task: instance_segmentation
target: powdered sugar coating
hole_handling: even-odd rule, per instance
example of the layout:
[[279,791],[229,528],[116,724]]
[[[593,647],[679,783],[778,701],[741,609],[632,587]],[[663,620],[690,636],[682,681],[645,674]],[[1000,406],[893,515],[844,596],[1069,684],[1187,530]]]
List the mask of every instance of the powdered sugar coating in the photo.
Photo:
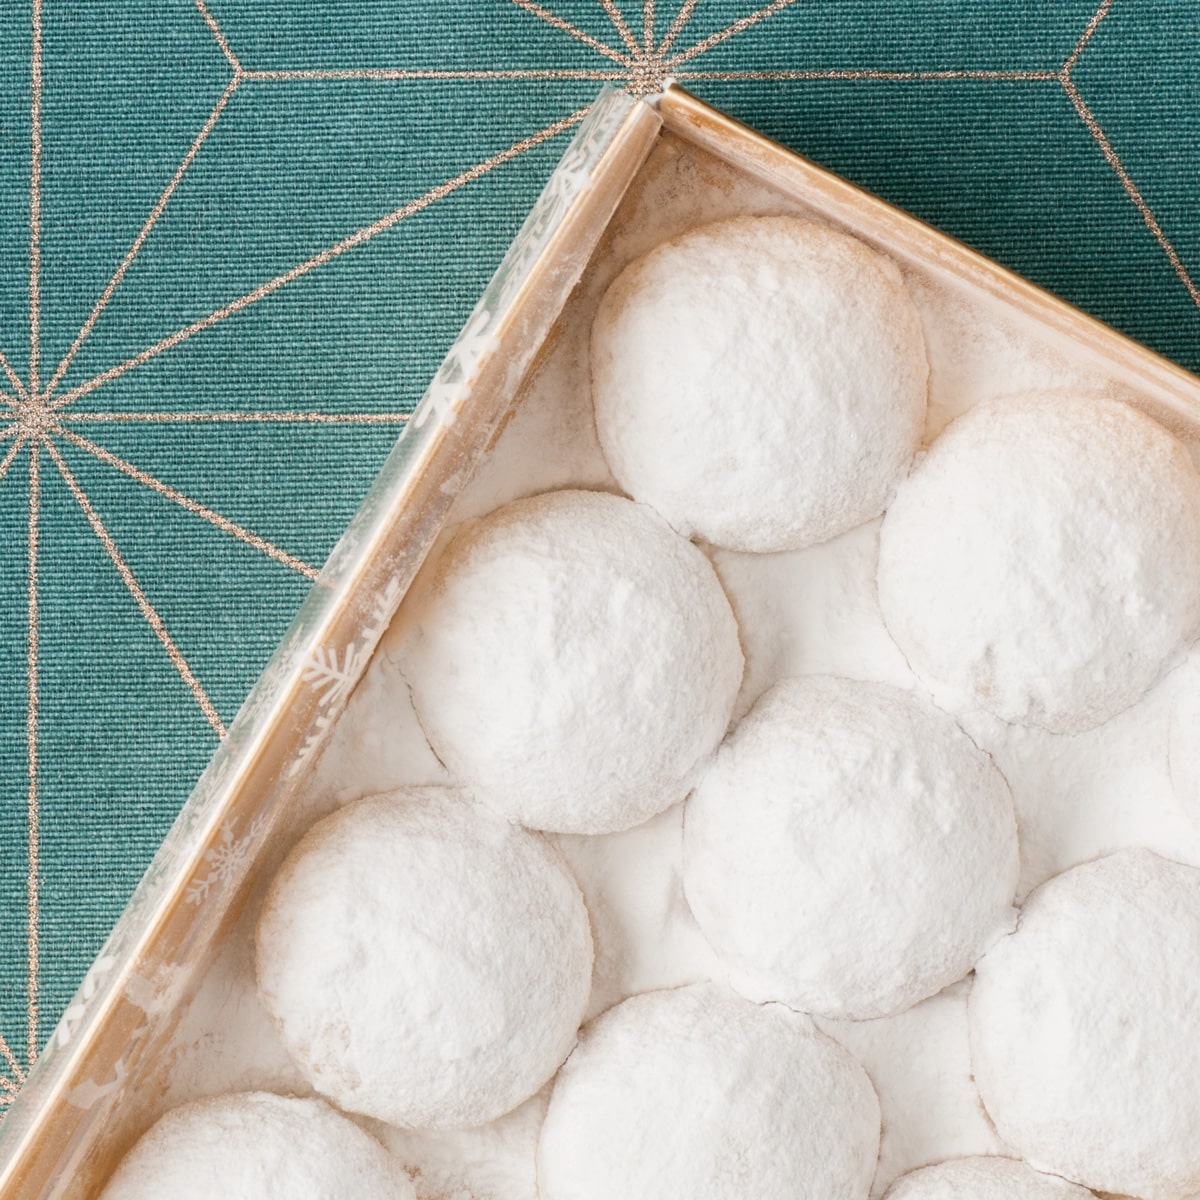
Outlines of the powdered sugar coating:
[[288,858],[269,890],[256,930],[259,996],[279,1027],[289,1051],[313,1086],[343,1108],[403,1126],[444,1128],[482,1124],[507,1112],[533,1094],[551,1077],[573,1046],[590,990],[593,942],[579,887],[547,843],[472,806],[463,795],[439,789],[412,789],[356,802],[316,824]]
[[744,664],[733,614],[710,562],[650,509],[614,495],[564,490],[517,501],[459,529],[440,561],[402,662],[417,711],[433,746],[457,778],[502,816],[533,828],[570,833],[609,832],[636,826],[684,798],[704,760],[725,734]]
[[899,491],[882,525],[878,576],[880,603],[889,629],[918,675],[952,706],[978,705],[1008,721],[1073,733],[1096,726],[1136,702],[1200,625],[1200,478],[1184,446],[1148,417],[1117,401],[1070,394],[1032,393],[982,403],[950,425]]
[[786,217],[740,217],[706,225],[664,243],[626,268],[606,294],[595,318],[591,341],[592,390],[598,434],[613,474],[630,495],[655,507],[680,531],[731,549],[763,552],[797,548],[828,539],[878,515],[910,464],[924,426],[928,370],[920,319],[896,266],[855,239],[822,224]]
[[321,1100],[289,1098],[265,1093],[245,1093],[198,1101],[170,1111],[145,1134],[123,1160],[101,1195],[101,1200],[295,1200],[412,1200],[416,1195],[407,1175],[378,1142]]
[[915,1171],[898,1180],[886,1194],[885,1200],[1092,1200],[1093,1193],[1057,1177],[1043,1174],[1016,1160],[996,1157],[973,1157],[949,1161]]
[[1200,654],[1193,653],[1180,670],[1177,692],[1170,716],[1168,762],[1173,789],[1180,805],[1196,824],[1200,826]]
[[786,679],[766,692],[726,742],[689,801],[685,817],[685,889],[700,926],[730,970],[733,987],[752,1000],[777,1000],[801,1010],[831,1017],[875,1018],[905,1009],[967,974],[978,957],[1013,925],[1018,866],[1017,833],[1011,796],[1003,776],[947,715],[909,693],[887,686],[816,676]]
[[757,1007],[711,984],[647,993],[623,1002],[585,1027],[578,1046],[556,1080],[539,1143],[538,1178],[540,1200],[805,1200],[866,1200],[875,1168],[880,1126],[878,1101],[865,1072],[844,1049],[780,1006]]
[[1000,942],[978,965],[969,1005],[973,1063],[982,1099],[1002,1138],[1033,1165],[1099,1190],[1135,1195],[1145,1200],[1181,1200],[1200,1191],[1200,1042],[1196,1035],[1200,997],[1200,871],[1142,850],[1126,850],[1074,868],[1044,884],[1027,899],[1017,932]]

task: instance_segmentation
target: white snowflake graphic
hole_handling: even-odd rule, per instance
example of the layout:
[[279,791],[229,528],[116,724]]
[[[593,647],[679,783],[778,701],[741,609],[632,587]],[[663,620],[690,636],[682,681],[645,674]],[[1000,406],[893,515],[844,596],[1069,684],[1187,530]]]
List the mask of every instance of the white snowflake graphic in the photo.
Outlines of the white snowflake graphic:
[[208,874],[195,879],[186,892],[186,902],[195,906],[203,903],[214,889],[233,885],[242,878],[254,846],[266,823],[266,816],[257,816],[242,837],[235,837],[232,822],[223,823],[220,841],[214,846],[205,851],[203,857],[209,868]]

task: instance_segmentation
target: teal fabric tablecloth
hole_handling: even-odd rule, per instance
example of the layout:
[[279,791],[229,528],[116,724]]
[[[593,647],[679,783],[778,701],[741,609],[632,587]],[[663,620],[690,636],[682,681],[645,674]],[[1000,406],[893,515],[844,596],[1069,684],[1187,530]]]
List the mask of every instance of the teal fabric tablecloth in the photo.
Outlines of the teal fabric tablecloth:
[[1200,4],[1191,0],[916,0],[599,0],[5,0],[0,14],[0,742],[0,1106],[10,1098],[350,514],[601,83],[648,89],[672,73],[703,98],[941,227],[1194,370],[1200,366],[1200,59]]

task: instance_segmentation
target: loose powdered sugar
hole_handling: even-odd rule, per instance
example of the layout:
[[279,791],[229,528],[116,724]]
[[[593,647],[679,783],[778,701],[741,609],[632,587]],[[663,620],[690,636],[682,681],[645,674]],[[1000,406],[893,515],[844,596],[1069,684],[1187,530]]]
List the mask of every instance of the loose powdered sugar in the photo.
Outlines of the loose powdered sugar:
[[577,833],[607,832],[635,826],[685,798],[701,764],[725,733],[744,667],[734,617],[709,561],[649,508],[603,492],[561,491],[509,504],[486,519],[462,526],[434,567],[402,661],[416,709],[432,744],[457,778],[500,814],[534,828]]
[[320,1100],[287,1098],[263,1093],[246,1093],[197,1102],[170,1111],[128,1153],[99,1200],[299,1200],[413,1200],[415,1193],[407,1175],[379,1143]]
[[259,990],[295,1059],[314,1087],[346,1109],[405,1126],[454,1127],[480,1124],[503,1115],[537,1091],[555,1071],[573,1045],[590,987],[592,946],[587,915],[577,886],[553,850],[538,838],[473,807],[461,793],[432,789],[358,801],[314,826],[283,866],[265,900],[257,931]]
[[910,1006],[966,975],[978,957],[1014,923],[1012,904],[1018,876],[1017,831],[1009,788],[992,763],[943,712],[899,689],[812,675],[779,682],[763,696],[723,746],[686,806],[684,847],[686,893],[703,931],[731,970],[734,986],[751,1000],[779,1000],[803,1011],[829,1016],[878,1017]]
[[371,1123],[371,1131],[412,1171],[417,1200],[539,1200],[535,1175],[536,1146],[551,1088],[549,1084],[527,1102],[497,1120],[481,1126],[455,1130],[408,1130],[378,1122]]
[[614,475],[629,494],[654,506],[681,532],[733,549],[773,552],[823,541],[879,514],[896,483],[905,475],[918,443],[925,415],[927,367],[919,317],[896,266],[861,243],[822,224],[779,218],[739,218],[703,227],[662,244],[627,268],[601,302],[590,341],[596,427]]
[[965,980],[894,1016],[866,1021],[817,1019],[817,1026],[844,1046],[866,1069],[876,1089],[884,1116],[879,1159],[872,1195],[878,1196],[893,1179],[911,1169],[949,1157],[1007,1152],[984,1111],[972,1075],[967,1018],[967,1002],[971,981]]
[[680,804],[639,827],[603,837],[559,835],[556,840],[583,890],[591,918],[596,951],[595,977],[588,1012],[592,1016],[633,995],[721,977],[724,971],[702,935],[685,898],[681,854],[685,805]]
[[1171,714],[1168,751],[1171,777],[1180,804],[1200,826],[1200,657],[1192,656],[1180,672],[1175,702]]
[[580,1044],[556,1079],[538,1148],[538,1182],[542,1200],[773,1200],[865,1200],[874,1174],[879,1134],[879,1108],[866,1073],[841,1047],[780,1006],[756,1006],[710,985],[639,995],[606,1012],[582,1031]]

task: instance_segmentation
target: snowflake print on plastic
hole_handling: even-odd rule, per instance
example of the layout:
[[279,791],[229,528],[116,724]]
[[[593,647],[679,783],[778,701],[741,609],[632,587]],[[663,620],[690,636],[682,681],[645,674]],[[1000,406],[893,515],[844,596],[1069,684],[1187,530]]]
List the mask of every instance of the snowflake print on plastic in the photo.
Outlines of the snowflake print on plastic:
[[241,879],[256,843],[266,824],[266,816],[259,815],[251,824],[246,832],[240,837],[235,836],[232,824],[227,822],[222,827],[220,842],[204,852],[204,859],[208,865],[208,872],[205,876],[195,879],[186,892],[186,902],[193,905],[201,905],[215,888],[233,885]]

